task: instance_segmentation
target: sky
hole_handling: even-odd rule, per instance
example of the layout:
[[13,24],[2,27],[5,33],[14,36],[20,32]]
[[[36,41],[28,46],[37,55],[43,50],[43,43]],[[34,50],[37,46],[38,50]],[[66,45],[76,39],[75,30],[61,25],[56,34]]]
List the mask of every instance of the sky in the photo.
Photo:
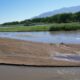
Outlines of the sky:
[[55,9],[59,9],[65,7],[79,6],[80,4],[80,0],[0,0],[0,23],[8,22],[15,21],[19,21],[23,20],[28,19],[41,14],[42,13],[55,10]]

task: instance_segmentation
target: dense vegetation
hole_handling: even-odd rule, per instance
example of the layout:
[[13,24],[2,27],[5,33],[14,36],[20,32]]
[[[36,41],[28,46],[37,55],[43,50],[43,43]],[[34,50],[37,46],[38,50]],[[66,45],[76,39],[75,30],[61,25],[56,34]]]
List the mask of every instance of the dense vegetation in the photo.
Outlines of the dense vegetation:
[[[16,21],[17,22],[11,22],[5,23],[1,25],[2,27],[0,29],[0,31],[65,31],[76,30],[80,30],[80,12],[76,12],[78,13],[69,13],[57,14],[53,16],[44,18],[36,18],[25,20],[20,22]],[[6,27],[7,28],[3,28],[3,26],[8,26],[8,28]],[[14,27],[11,27],[12,26]]]
[[67,23],[76,22],[80,22],[80,12],[76,12],[78,13],[69,13],[57,14],[53,16],[44,18],[36,18],[25,20],[20,22],[16,21],[17,22],[12,22],[1,24],[4,25],[23,25],[27,26],[36,25],[40,23],[40,24],[43,23]]
[[52,24],[54,25],[50,26],[49,31],[71,31],[76,30],[80,30],[80,23],[62,23],[60,24]]

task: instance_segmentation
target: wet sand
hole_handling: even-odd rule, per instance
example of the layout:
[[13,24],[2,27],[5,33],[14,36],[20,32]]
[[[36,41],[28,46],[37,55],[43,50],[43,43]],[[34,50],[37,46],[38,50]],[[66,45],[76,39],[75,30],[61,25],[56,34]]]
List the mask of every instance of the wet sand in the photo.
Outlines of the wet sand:
[[80,61],[73,61],[69,60],[71,61],[65,60],[61,60],[57,59],[57,61],[54,57],[56,56],[56,54],[66,55],[67,54],[71,54],[80,55],[80,44],[54,44],[42,43],[38,43],[29,41],[25,41],[10,39],[0,39],[0,64],[7,64],[20,65],[24,65],[39,66],[80,66]]

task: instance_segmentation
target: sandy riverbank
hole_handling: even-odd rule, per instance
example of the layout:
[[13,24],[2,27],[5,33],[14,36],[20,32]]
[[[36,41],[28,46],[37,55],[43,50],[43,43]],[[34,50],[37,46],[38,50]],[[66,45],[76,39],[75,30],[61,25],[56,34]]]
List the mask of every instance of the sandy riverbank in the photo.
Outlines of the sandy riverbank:
[[77,62],[73,61],[59,60],[54,59],[54,57],[55,55],[60,53],[61,54],[67,54],[65,53],[70,54],[78,54],[79,56],[80,52],[80,44],[52,44],[42,43],[38,43],[27,41],[14,40],[10,39],[0,39],[0,64],[9,64],[13,65],[11,64],[16,65],[28,65],[43,66],[80,66],[80,62],[79,61]]

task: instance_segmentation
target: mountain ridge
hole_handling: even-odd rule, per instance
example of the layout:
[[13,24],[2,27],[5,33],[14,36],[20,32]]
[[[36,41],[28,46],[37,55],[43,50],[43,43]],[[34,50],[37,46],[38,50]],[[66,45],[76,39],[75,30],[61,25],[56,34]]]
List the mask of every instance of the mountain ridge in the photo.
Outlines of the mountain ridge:
[[78,6],[66,7],[65,7],[51,11],[43,13],[37,16],[36,17],[36,18],[40,18],[52,16],[57,14],[66,13],[71,13],[69,12],[74,13],[80,11],[80,5]]

